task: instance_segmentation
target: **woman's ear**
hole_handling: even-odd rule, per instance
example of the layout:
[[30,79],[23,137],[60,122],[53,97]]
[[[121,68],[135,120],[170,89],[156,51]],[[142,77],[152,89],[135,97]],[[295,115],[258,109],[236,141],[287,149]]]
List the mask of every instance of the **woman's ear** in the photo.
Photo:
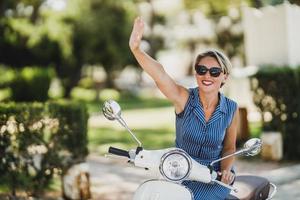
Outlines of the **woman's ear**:
[[228,73],[227,75],[226,73],[221,84],[221,87],[224,85],[228,77]]
[[228,74],[225,74],[224,78],[222,82],[225,83],[228,77]]

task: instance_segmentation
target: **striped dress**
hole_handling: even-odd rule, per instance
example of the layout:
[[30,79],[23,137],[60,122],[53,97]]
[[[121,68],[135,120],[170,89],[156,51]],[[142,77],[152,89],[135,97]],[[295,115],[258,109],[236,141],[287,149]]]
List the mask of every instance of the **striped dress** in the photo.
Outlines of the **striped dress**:
[[[183,149],[195,160],[201,164],[207,165],[212,161],[220,158],[223,146],[223,142],[226,130],[230,125],[237,107],[237,104],[220,93],[219,96],[219,102],[214,112],[207,123],[206,121],[203,109],[199,99],[198,87],[189,90],[189,97],[184,109],[180,114],[176,114],[176,147]],[[182,183],[192,191],[195,200],[212,200],[225,199],[230,192],[230,190],[218,184],[209,184],[193,181],[185,181]],[[220,171],[220,162],[214,166],[214,170]]]

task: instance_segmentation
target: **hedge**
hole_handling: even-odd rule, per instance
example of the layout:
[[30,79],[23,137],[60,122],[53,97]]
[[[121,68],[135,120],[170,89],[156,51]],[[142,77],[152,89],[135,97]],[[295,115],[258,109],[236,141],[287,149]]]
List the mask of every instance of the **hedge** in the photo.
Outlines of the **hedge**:
[[9,88],[11,91],[11,99],[17,102],[44,101],[48,100],[48,89],[49,91],[51,81],[55,74],[53,69],[49,68],[45,68],[33,66],[28,66],[21,69],[14,69],[2,66],[0,66],[0,72],[2,76],[0,78],[0,88]]
[[87,110],[85,106],[75,102],[65,101],[55,101],[57,102],[35,103],[0,103],[0,170],[1,178],[0,183],[8,185],[13,194],[17,189],[22,190],[33,196],[39,196],[49,184],[54,175],[63,175],[66,170],[74,164],[84,161],[85,157],[88,153],[87,144],[87,123],[88,117]]
[[[300,120],[300,67],[292,68],[285,66],[280,67],[272,66],[263,66],[258,72],[258,73],[251,78],[251,85],[254,92],[254,101],[261,113],[263,120],[263,130],[271,130],[280,131],[283,137],[284,153],[284,159],[299,160],[300,156],[300,128],[299,124]],[[271,114],[272,120],[268,123],[265,118],[266,113]]]

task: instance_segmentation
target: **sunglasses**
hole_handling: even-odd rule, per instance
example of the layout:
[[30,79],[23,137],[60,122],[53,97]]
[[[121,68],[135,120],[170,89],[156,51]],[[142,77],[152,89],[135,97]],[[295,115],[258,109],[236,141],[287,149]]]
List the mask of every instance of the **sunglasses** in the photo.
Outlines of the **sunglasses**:
[[210,75],[212,77],[219,77],[222,72],[223,72],[221,68],[219,67],[215,67],[207,68],[206,66],[202,65],[195,65],[195,70],[199,76],[200,74],[201,76],[206,74],[208,70]]

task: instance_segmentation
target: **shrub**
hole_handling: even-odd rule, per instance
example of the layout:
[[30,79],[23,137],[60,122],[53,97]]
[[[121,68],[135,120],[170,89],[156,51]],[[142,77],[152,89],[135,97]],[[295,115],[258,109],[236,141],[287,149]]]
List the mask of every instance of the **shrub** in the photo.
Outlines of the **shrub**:
[[0,65],[0,75],[1,73],[0,80],[0,88],[4,88],[9,87],[10,83],[15,79],[15,74],[14,70],[10,69],[7,68],[7,67]]
[[99,98],[101,101],[105,101],[109,99],[119,100],[120,98],[120,94],[117,90],[113,89],[103,89],[99,94]]
[[96,90],[92,89],[87,89],[79,87],[74,87],[71,92],[71,95],[72,99],[76,100],[89,102],[94,101],[95,101],[97,97],[97,93]]
[[87,119],[88,117],[85,106],[77,103],[64,101],[58,102],[36,103],[10,103],[6,104],[0,103],[0,164],[1,182],[6,183],[10,188],[13,194],[17,188],[25,191],[31,195],[36,196],[43,192],[44,188],[48,186],[51,180],[54,175],[61,175],[70,167],[74,164],[83,161],[88,152],[87,147]]
[[94,82],[92,78],[90,77],[86,77],[84,78],[83,78],[79,81],[78,86],[83,88],[90,89],[94,88],[95,83]]
[[[300,116],[300,67],[295,69],[288,67],[280,67],[268,66],[261,68],[257,74],[252,77],[251,81],[252,89],[254,92],[254,102],[260,110],[263,120],[263,130],[276,130],[281,132],[283,137],[284,151],[284,155],[286,159],[299,159],[300,155],[300,146],[298,145],[300,142],[300,130],[299,126]],[[265,118],[267,114],[271,117],[272,121],[267,122]]]
[[49,68],[31,67],[26,67],[18,71],[17,69],[15,72],[15,76],[13,80],[11,82],[10,86],[12,90],[12,99],[18,102],[39,101],[46,101],[48,98],[48,92],[50,85],[51,79],[52,79],[54,75],[54,71],[53,70]]

